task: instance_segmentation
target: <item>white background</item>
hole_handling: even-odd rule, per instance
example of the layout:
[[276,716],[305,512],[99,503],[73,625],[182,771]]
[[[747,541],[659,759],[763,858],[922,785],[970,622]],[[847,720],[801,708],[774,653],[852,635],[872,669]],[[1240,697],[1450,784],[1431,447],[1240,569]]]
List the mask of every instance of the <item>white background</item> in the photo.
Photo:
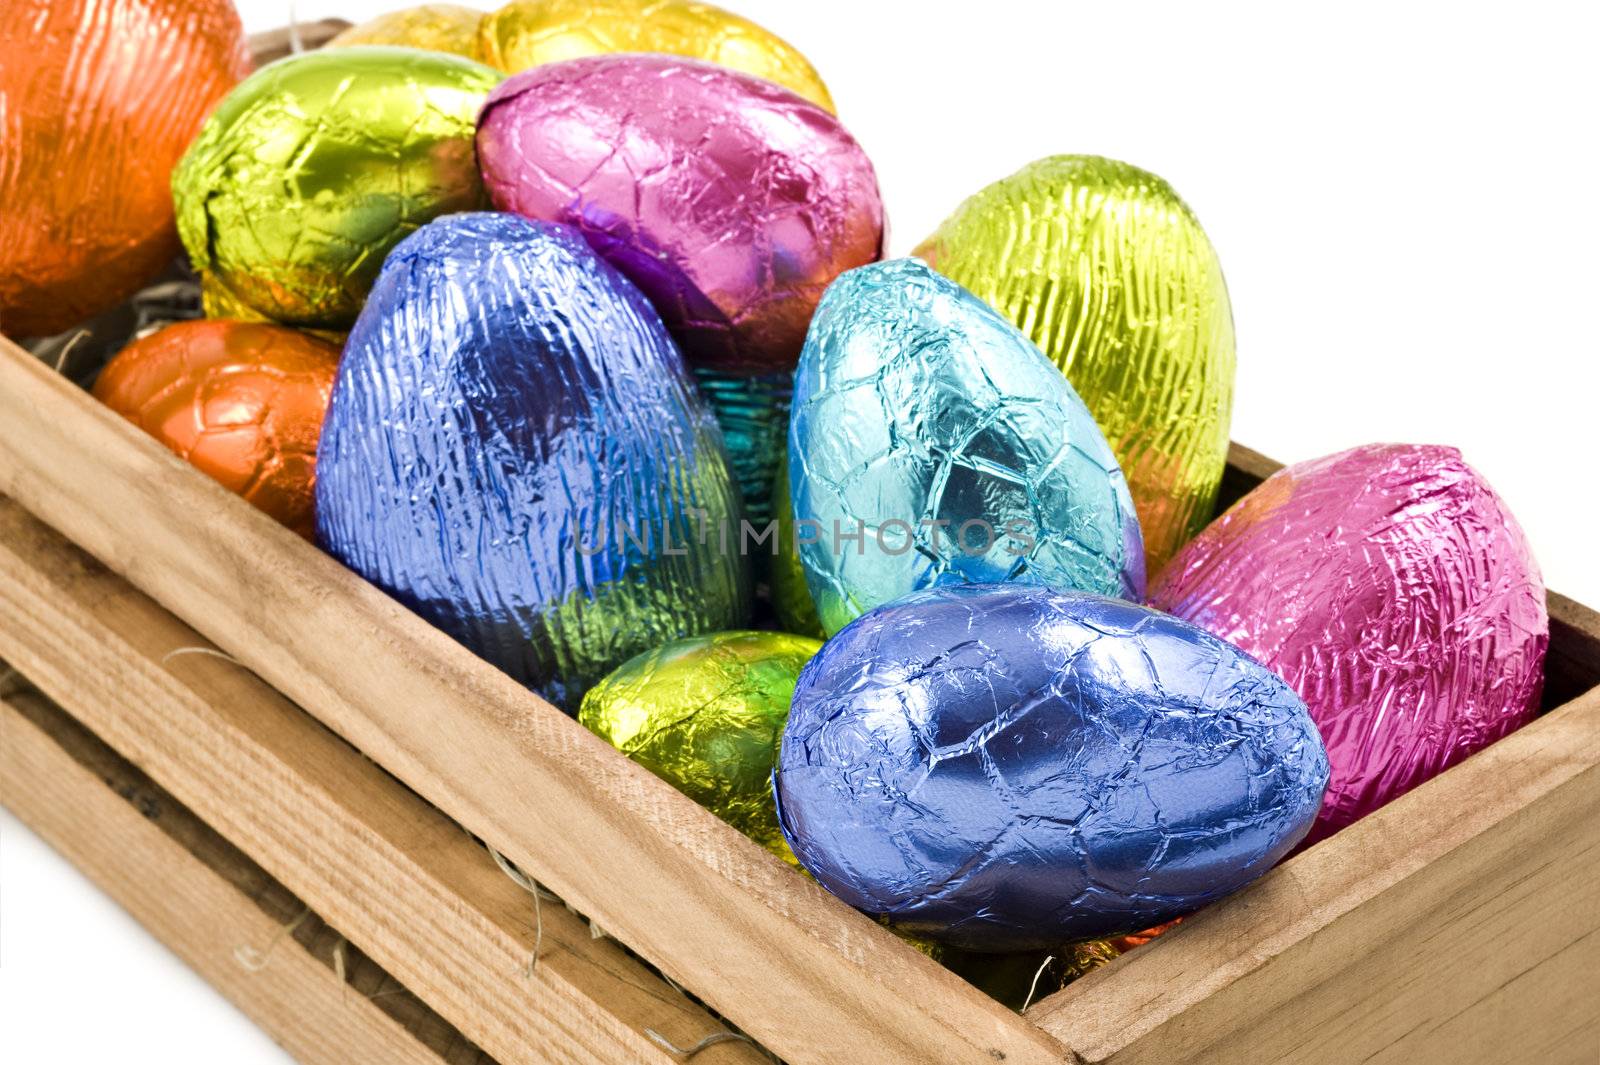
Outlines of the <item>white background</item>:
[[[1600,26],[1594,7],[1527,3],[1476,14],[1477,5],[1378,4],[1207,6],[1192,3],[1036,2],[935,3],[870,0],[723,0],[801,47],[828,80],[843,119],[876,162],[893,223],[893,251],[904,254],[964,196],[1041,155],[1071,151],[1118,156],[1169,178],[1198,213],[1223,258],[1240,339],[1234,438],[1287,462],[1378,440],[1455,443],[1508,499],[1532,539],[1552,588],[1600,604],[1595,422],[1600,415],[1600,156],[1594,126],[1600,83],[1592,51]],[[244,1064],[284,1061],[280,1051],[8,815],[0,823],[0,1033],[17,1064],[101,1060]],[[398,2],[301,1],[299,18],[370,16]],[[286,24],[287,2],[241,2],[250,31]]]

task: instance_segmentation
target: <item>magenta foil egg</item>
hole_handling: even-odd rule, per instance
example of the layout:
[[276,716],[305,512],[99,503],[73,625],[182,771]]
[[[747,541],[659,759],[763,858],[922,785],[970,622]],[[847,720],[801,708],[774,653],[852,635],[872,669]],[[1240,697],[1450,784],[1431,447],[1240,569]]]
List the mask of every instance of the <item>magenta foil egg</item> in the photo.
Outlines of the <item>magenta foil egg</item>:
[[833,115],[779,86],[729,69],[662,55],[617,54],[545,64],[507,80],[492,94],[479,120],[478,151],[487,187],[498,209],[578,227],[592,247],[647,294],[694,366],[750,375],[791,369],[798,357],[812,313],[827,285],[842,272],[880,257],[885,221],[874,170],[861,148]]
[[1529,721],[1538,708],[1549,629],[1542,578],[1524,534],[1502,500],[1453,447],[1372,444],[1286,468],[1265,481],[1180,551],[1162,572],[1150,602],[1233,643],[1287,680],[1307,704],[1327,748],[1332,772],[1320,815],[1306,842],[1330,835]]

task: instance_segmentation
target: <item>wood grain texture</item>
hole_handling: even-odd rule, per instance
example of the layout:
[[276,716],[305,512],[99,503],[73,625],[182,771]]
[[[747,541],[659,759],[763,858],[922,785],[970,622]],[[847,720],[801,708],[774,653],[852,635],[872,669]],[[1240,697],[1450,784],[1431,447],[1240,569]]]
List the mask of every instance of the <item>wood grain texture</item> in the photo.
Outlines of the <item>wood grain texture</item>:
[[[342,947],[338,934],[305,912],[298,901],[140,773],[35,694],[15,694],[0,703],[0,801],[302,1062],[313,1065],[383,1062],[393,1065],[494,1065],[489,1059],[368,961]],[[336,949],[344,954],[344,980],[331,962]]]
[[794,1065],[807,1063],[1044,1062],[1066,1058],[1063,1046],[855,912],[355,575],[195,471],[16,347],[0,341],[0,491],[14,498],[232,655],[475,835],[489,842],[671,977]]
[[[204,653],[169,657],[176,649],[210,647],[199,635],[7,499],[0,499],[0,652],[103,739],[140,766],[404,982],[504,1063],[591,1061],[664,1065],[675,1059],[645,1034],[652,1029],[679,1046],[726,1027],[608,940],[594,938],[587,923],[555,902],[541,905],[540,962],[531,978],[524,973],[536,940],[533,899],[497,869],[484,847],[246,670]],[[727,1042],[696,1056],[709,1065],[765,1062],[749,1043]]]
[[1518,1061],[1592,1065],[1600,1056],[1593,1034],[1600,1017],[1600,688],[1545,716],[1271,872],[1250,888],[1203,911],[1174,931],[1033,1007],[1027,1017],[1074,1047],[1085,1060],[1123,1065],[1264,1062],[1299,1065],[1363,1062],[1404,1065]]

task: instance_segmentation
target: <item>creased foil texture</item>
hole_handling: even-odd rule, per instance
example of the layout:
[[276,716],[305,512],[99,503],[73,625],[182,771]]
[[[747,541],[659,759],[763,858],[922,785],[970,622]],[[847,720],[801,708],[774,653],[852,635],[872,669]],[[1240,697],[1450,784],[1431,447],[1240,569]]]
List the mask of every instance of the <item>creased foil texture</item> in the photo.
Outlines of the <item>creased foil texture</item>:
[[797,372],[789,441],[789,473],[800,558],[823,628],[831,634],[865,610],[934,584],[1012,580],[1141,600],[1145,577],[1139,530],[1126,484],[1103,436],[1070,385],[1029,340],[980,300],[914,259],[863,266],[838,279],[820,305]]
[[825,887],[855,907],[951,945],[979,951],[1029,950],[1138,930],[1194,910],[1260,876],[1292,848],[1314,821],[1328,773],[1327,757],[1303,703],[1284,682],[1229,645],[1186,623],[1124,601],[1011,584],[948,587],[922,592],[863,616],[827,643],[802,673],[785,732],[775,782],[781,828],[799,860]]
[[803,665],[822,647],[819,641],[785,633],[741,631],[680,639],[627,662],[587,692],[578,717],[581,724],[786,861],[795,861],[779,831],[770,779],[795,685]]
[[1178,547],[1210,520],[1226,462],[1235,364],[1234,334],[1230,304],[1218,257],[1194,214],[1165,180],[1128,164],[1093,156],[1056,156],[1036,162],[971,196],[915,253],[995,307],[1029,336],[1065,373],[1103,430],[1128,480],[1143,530],[1148,569],[1154,575]]
[[678,352],[645,299],[568,228],[496,214],[467,213],[432,222],[392,252],[345,349],[318,456],[318,538],[329,551],[494,664],[575,712],[583,691],[619,664],[672,638],[740,626],[749,606],[745,559],[719,542],[719,530],[737,517],[737,498],[714,419],[700,402]]
[[[694,378],[717,418],[743,499],[745,516],[760,535],[775,517],[773,494],[778,470],[784,451],[794,376],[789,372],[753,377],[697,369]],[[765,543],[758,550],[771,557]]]
[[408,234],[436,216],[485,206],[473,145],[476,113],[501,74],[462,57],[403,48],[351,47],[291,56],[258,71],[231,93],[208,122],[171,177],[180,235],[195,267],[245,305],[280,323],[336,329],[350,327],[388,252]]
[[452,4],[423,4],[386,13],[344,30],[327,43],[326,48],[338,48],[361,45],[410,47],[451,53],[479,62],[487,62],[482,32],[485,13],[478,9]]
[[1192,621],[1241,648],[1284,677],[1306,701],[1327,745],[1333,771],[1322,813],[1307,842],[1326,837],[1530,720],[1539,703],[1549,626],[1541,575],[1522,531],[1497,494],[1451,447],[1372,444],[1278,471],[1216,521],[1174,559],[1151,596],[1151,604]]
[[485,181],[497,208],[578,227],[598,252],[639,286],[653,302],[693,366],[759,375],[793,368],[814,308],[827,285],[843,271],[879,258],[884,217],[873,168],[857,143],[829,113],[768,82],[707,64],[657,55],[613,55],[550,64],[513,77],[494,92],[482,116],[477,142]]
[[58,333],[126,300],[170,264],[178,249],[168,185],[169,174],[212,106],[250,70],[239,15],[226,0],[8,0],[0,12],[0,330],[17,338]]

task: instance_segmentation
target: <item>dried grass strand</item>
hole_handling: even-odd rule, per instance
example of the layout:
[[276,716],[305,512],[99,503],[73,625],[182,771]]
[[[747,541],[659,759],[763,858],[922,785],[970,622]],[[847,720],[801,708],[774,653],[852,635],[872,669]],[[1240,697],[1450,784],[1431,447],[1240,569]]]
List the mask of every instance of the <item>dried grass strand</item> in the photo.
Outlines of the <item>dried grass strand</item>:
[[1036,972],[1020,1012],[1025,1012],[1031,1003],[1036,992],[1039,981],[1046,970],[1056,959],[1051,955],[1045,959]]
[[740,1041],[755,1044],[750,1037],[742,1033],[726,1030],[712,1033],[690,1047],[679,1047],[653,1028],[646,1028],[643,1033],[667,1052],[687,1060],[712,1046],[725,1042]]

